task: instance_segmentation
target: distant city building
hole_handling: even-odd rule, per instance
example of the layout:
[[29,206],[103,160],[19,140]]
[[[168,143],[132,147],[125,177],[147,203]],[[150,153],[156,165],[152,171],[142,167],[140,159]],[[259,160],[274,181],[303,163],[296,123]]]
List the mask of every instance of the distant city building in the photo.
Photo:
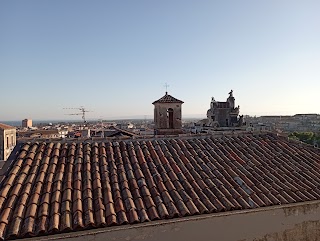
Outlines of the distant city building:
[[22,120],[22,127],[24,128],[28,128],[32,127],[32,120],[30,119],[26,119]]
[[182,123],[181,121],[182,117],[182,113],[181,109],[184,102],[173,97],[166,92],[164,96],[158,100],[153,102],[154,108],[155,134],[160,135],[164,135],[179,134],[183,132],[182,129]]
[[47,139],[60,138],[60,134],[58,129],[42,130],[41,130],[37,129],[39,130],[23,131],[18,132],[18,138],[20,139],[29,138],[36,139],[38,138],[43,139]]
[[16,144],[16,128],[5,124],[0,123],[0,160],[7,160],[10,155]]
[[86,138],[90,138],[91,136],[91,134],[90,129],[83,129],[81,132],[81,137]]
[[296,114],[292,117],[295,119],[304,120],[310,120],[314,119],[314,120],[318,119],[318,120],[320,119],[320,115],[312,113],[308,114]]
[[232,89],[229,93],[229,97],[228,97],[226,102],[214,101],[216,100],[212,97],[210,108],[207,112],[207,126],[214,127],[230,127],[241,126],[242,124],[243,118],[241,115],[238,119],[240,106],[235,107],[235,98],[233,97],[233,93]]
[[122,138],[126,138],[137,137],[138,135],[132,132],[115,127],[111,126],[109,129],[103,130],[103,137],[106,138],[115,138],[113,137]]
[[62,138],[66,138],[68,134],[68,128],[64,127],[66,128],[59,128],[61,127],[57,128],[58,132],[59,132],[59,136]]
[[247,116],[244,118],[247,126],[250,129],[254,128],[255,130],[260,128],[263,124],[269,130],[280,132],[319,132],[320,128],[320,114],[310,114],[298,114],[291,116],[285,115],[287,116],[267,116],[253,117]]

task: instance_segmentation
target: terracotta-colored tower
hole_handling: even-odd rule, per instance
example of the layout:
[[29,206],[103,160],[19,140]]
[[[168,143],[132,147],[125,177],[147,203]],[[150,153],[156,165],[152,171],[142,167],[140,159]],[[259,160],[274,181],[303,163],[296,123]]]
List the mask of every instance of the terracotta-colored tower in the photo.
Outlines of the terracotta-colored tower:
[[184,102],[173,97],[166,92],[164,96],[158,100],[153,102],[154,108],[155,135],[170,135],[179,134],[183,133],[182,128],[182,116],[181,107]]

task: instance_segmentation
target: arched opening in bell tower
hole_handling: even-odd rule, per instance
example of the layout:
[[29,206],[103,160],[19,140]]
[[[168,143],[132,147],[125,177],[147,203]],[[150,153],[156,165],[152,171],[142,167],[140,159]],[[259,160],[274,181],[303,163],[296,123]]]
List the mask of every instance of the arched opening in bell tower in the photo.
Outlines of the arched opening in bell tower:
[[174,109],[170,108],[167,110],[167,114],[169,125],[169,129],[173,129],[173,110]]

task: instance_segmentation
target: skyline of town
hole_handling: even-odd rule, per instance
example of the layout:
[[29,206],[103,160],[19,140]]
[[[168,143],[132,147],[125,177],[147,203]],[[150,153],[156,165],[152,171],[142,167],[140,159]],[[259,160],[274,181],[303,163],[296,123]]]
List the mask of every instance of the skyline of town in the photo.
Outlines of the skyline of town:
[[[86,114],[86,121],[102,121],[125,120],[142,120],[144,119],[149,120],[153,120],[154,117],[152,108],[151,113],[139,115],[138,114],[129,116],[124,115],[120,116],[98,116],[94,114],[92,110],[88,111],[93,113]],[[37,123],[50,122],[83,122],[81,117],[81,113],[76,111],[66,112],[64,110],[60,110],[65,114],[60,115],[55,118],[46,118],[46,112],[44,112],[42,117],[33,119],[32,117],[28,116],[27,115],[27,119],[32,119]],[[275,116],[280,116],[278,117],[285,116],[305,115],[314,114],[319,115],[320,112],[300,112],[296,113],[292,112],[288,113],[288,112],[279,113],[259,112],[260,113],[247,114],[242,112],[241,115],[251,117]],[[182,108],[182,119],[206,119],[206,110],[202,113],[198,114],[185,114]],[[14,126],[18,126],[22,119],[25,119],[25,115],[20,118],[16,117],[13,119],[0,119],[0,121]],[[79,109],[80,107],[73,109]]]

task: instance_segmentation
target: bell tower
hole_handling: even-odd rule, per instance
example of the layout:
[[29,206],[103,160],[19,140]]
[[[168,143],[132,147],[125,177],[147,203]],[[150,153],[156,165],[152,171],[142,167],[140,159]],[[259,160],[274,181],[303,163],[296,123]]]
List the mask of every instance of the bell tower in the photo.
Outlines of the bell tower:
[[173,97],[166,91],[165,95],[160,99],[153,102],[154,108],[154,112],[155,134],[158,135],[170,135],[179,134],[183,133],[182,128],[182,113],[181,109],[184,102]]

